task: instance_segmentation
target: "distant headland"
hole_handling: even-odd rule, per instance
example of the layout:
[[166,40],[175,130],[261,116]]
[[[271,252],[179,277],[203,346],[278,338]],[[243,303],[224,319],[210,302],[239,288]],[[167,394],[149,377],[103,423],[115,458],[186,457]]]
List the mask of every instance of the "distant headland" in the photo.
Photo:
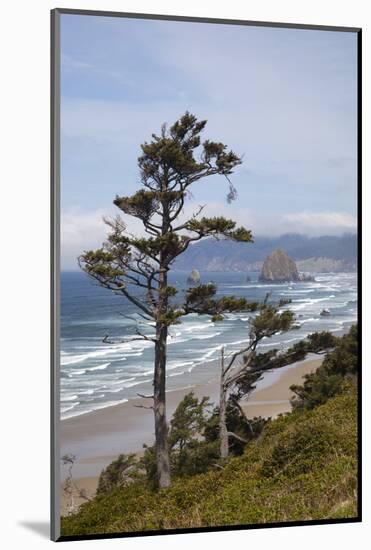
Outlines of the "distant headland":
[[206,239],[189,247],[188,249],[174,264],[175,269],[189,271],[191,266],[202,272],[208,271],[221,272],[229,271],[260,272],[264,261],[273,251],[279,249],[284,250],[295,263],[299,272],[319,273],[342,272],[355,272],[357,264],[357,234],[345,234],[341,236],[330,236],[310,237],[299,234],[286,234],[278,237],[272,237],[254,236],[254,244],[238,243],[225,240]]

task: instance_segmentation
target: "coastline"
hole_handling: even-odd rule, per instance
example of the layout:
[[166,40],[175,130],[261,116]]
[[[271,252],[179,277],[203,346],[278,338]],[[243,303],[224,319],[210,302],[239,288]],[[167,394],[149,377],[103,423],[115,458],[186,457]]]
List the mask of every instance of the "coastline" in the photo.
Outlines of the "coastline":
[[[72,454],[77,456],[73,471],[74,479],[78,486],[84,489],[91,495],[95,492],[100,472],[104,468],[121,453],[142,453],[143,443],[152,444],[154,439],[153,428],[153,411],[139,407],[144,404],[144,398],[136,398],[123,403],[61,421],[60,437],[61,445],[61,454]],[[290,400],[293,395],[289,388],[294,384],[300,384],[305,374],[315,371],[322,362],[322,358],[312,358],[285,367],[267,375],[258,385],[247,401],[242,400],[241,404],[248,418],[256,416],[273,417],[291,410]],[[192,386],[167,392],[168,419],[170,419],[177,405],[186,394],[193,391],[197,397],[209,396],[211,402],[217,403],[219,391],[218,380],[213,380],[206,384]],[[61,500],[62,512],[64,507],[63,494]],[[110,449],[110,453],[105,453],[105,449]],[[84,501],[75,499],[78,504]],[[64,477],[64,472],[62,467],[62,480]]]

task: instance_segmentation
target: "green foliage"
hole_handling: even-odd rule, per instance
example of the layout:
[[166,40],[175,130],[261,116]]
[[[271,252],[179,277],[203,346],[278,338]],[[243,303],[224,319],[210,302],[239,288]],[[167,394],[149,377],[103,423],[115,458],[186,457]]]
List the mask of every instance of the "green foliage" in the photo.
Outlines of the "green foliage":
[[206,164],[210,164],[214,159],[216,167],[225,175],[232,173],[232,169],[238,164],[242,164],[240,158],[232,151],[227,152],[226,150],[227,148],[225,144],[213,142],[206,140],[203,144],[204,151],[203,152],[203,159]]
[[238,242],[254,242],[253,240],[252,233],[250,230],[246,230],[244,227],[240,227],[230,232],[227,236],[231,239]]
[[325,357],[323,365],[324,367],[329,373],[340,374],[345,377],[349,375],[357,375],[358,373],[359,362],[358,345],[358,329],[357,325],[353,325],[348,333],[344,335],[337,341],[336,346],[332,353]]
[[274,305],[264,305],[260,310],[259,314],[251,321],[250,328],[252,334],[254,338],[269,337],[279,332],[286,332],[292,328],[294,321],[294,314],[289,309],[279,313],[278,310]]
[[[349,374],[345,365],[351,365],[350,370],[355,373],[357,361],[357,327],[352,327],[349,334],[341,339],[326,331],[313,333],[286,350],[273,349],[266,352],[250,352],[244,357],[245,367],[235,384],[234,393],[237,398],[249,395],[255,388],[257,383],[267,371],[275,370],[302,360],[310,353],[317,354],[327,353],[323,366],[315,373],[305,376],[304,386],[291,386],[292,391],[297,395],[292,402],[294,407],[313,407],[322,403],[340,391],[345,373]],[[263,304],[259,313],[251,323],[250,339],[260,339],[271,336],[280,331],[296,329],[294,315],[288,310],[281,312],[274,306]],[[332,369],[328,369],[328,364],[336,364]],[[348,343],[349,350],[344,348],[344,342]]]
[[[272,370],[282,367],[288,363],[287,358],[287,354],[277,349],[270,350],[264,353],[257,351],[259,345],[264,338],[269,338],[278,333],[286,332],[295,328],[295,318],[293,313],[289,310],[281,311],[282,303],[277,305],[267,304],[268,294],[265,300],[262,304],[257,304],[256,308],[258,312],[254,317],[250,319],[249,328],[249,345],[245,348],[243,358],[243,365],[237,369],[237,374],[233,369],[226,378],[225,382],[237,400],[247,396],[255,389],[256,384],[267,370]],[[232,362],[236,358],[232,356]]]
[[118,458],[111,463],[101,472],[98,483],[97,496],[105,495],[113,491],[115,488],[120,487],[132,481],[138,476],[138,461],[135,454],[124,455],[122,453]]
[[178,448],[181,452],[191,441],[195,439],[198,434],[201,435],[205,425],[207,412],[210,408],[211,404],[206,396],[199,400],[191,390],[182,400],[178,405],[174,413],[170,423],[169,443],[173,450]]
[[[191,390],[180,402],[171,418],[168,441],[170,452],[172,476],[177,478],[191,476],[205,472],[219,462],[219,410],[217,406],[213,408],[207,396],[198,399]],[[108,494],[118,488],[135,480],[144,480],[152,491],[157,489],[157,475],[155,446],[144,445],[144,455],[139,460],[134,454],[126,455],[122,454],[105,468],[101,474],[99,480],[97,495]],[[231,438],[230,451],[232,455],[241,455],[247,442],[251,441],[260,435],[267,421],[260,417],[248,421],[231,397],[228,403],[227,410],[227,428],[241,437],[245,442]]]
[[214,313],[216,314],[212,315],[211,320],[212,322],[216,322],[223,321],[224,319],[223,315],[219,313]]
[[[161,129],[161,135],[152,134],[152,142],[141,144],[142,154],[138,159],[142,183],[151,190],[161,190],[165,176],[172,184],[176,183],[181,184],[183,190],[196,180],[209,175],[218,174],[226,176],[230,175],[235,167],[241,163],[241,159],[232,151],[228,151],[226,145],[207,140],[202,143],[200,135],[206,125],[206,120],[198,121],[196,117],[187,112],[169,128],[164,124]],[[229,193],[233,195],[234,189],[231,185]],[[197,149],[202,146],[197,157]]]
[[[229,453],[233,456],[237,456],[242,454],[247,444],[258,437],[262,432],[265,426],[268,421],[261,417],[255,417],[249,420],[241,410],[233,394],[228,399],[226,411],[226,423],[228,432],[231,432],[242,438],[244,442],[234,437],[229,437]],[[219,407],[215,407],[209,419],[207,420],[204,431],[204,436],[207,443],[219,442]]]
[[180,324],[181,322],[180,318],[184,314],[183,310],[179,310],[172,308],[169,305],[167,312],[163,314],[159,317],[159,321],[164,325],[168,326],[173,325]]
[[130,197],[118,197],[117,195],[113,203],[125,213],[145,220],[149,220],[157,210],[159,206],[158,196],[152,191],[140,190]]
[[[216,463],[219,457],[218,440],[206,438],[204,432],[208,425],[211,405],[207,397],[199,399],[190,391],[178,405],[171,420],[168,441],[170,452],[171,472],[173,477],[182,477],[195,475],[206,471],[212,463]],[[142,463],[150,489],[156,489],[157,476],[155,448],[146,446]]]
[[332,337],[331,339],[326,333],[315,334],[308,337],[311,346],[322,346],[325,341],[329,345],[334,346],[334,349],[326,355],[322,364],[315,372],[305,375],[303,385],[293,385],[290,389],[295,393],[295,397],[292,401],[293,408],[300,408],[311,409],[326,402],[329,398],[340,393],[343,388],[345,379],[355,379],[358,372],[358,335],[357,326],[353,325],[348,333],[339,338]]
[[182,117],[171,126],[169,130],[163,125],[161,131],[161,135],[152,134],[152,142],[142,144],[141,147],[143,153],[138,159],[142,182],[146,185],[158,189],[161,185],[158,179],[158,175],[162,166],[169,171],[171,176],[178,175],[178,177],[189,177],[192,175],[196,175],[204,169],[204,164],[194,157],[194,152],[200,145],[200,133],[204,128],[207,121],[197,121],[196,117],[187,112]]
[[224,234],[228,233],[234,229],[236,224],[233,220],[229,220],[223,217],[218,217],[208,218],[204,217],[199,220],[195,219],[190,220],[186,226],[186,230],[198,232],[205,235],[213,233],[218,234]]
[[197,232],[201,236],[218,236],[222,235],[232,240],[243,242],[253,242],[251,231],[247,230],[242,227],[235,229],[237,223],[232,220],[227,219],[223,217],[218,217],[208,218],[204,217],[199,220],[195,219],[190,220],[185,224],[185,228],[189,231]]
[[318,372],[305,375],[305,381],[303,385],[292,385],[290,388],[296,396],[291,401],[293,408],[304,408],[311,409],[327,401],[331,397],[339,393],[341,390],[343,382],[343,377],[338,374],[329,374],[323,369],[319,369]]
[[211,444],[204,439],[204,431],[207,424],[207,419],[210,412],[211,404],[208,398],[204,397],[200,400],[191,392],[182,399],[173,415],[170,425],[169,442],[171,450],[171,462],[173,474],[175,477],[194,475],[206,471],[210,465],[211,461],[215,463],[218,457],[218,448],[217,443]]
[[220,468],[214,468],[202,474],[175,480],[169,489],[153,492],[143,482],[137,481],[118,489],[105,497],[98,497],[81,506],[77,514],[62,519],[62,535],[77,535],[165,529],[222,526],[258,523],[356,517],[357,449],[357,398],[354,386],[349,382],[343,388],[343,392],[313,410],[296,411],[268,423],[259,438],[249,444],[241,456],[231,458]]
[[[219,443],[219,407],[213,407],[207,397],[199,399],[191,392],[186,394],[175,410],[171,420],[168,441],[170,451],[171,473],[173,478],[188,477],[204,472],[218,464],[220,458]],[[247,443],[258,437],[267,421],[260,417],[248,420],[232,398],[228,401],[227,410],[227,429],[245,440],[244,442],[231,437],[230,446],[231,455],[241,455]],[[139,476],[143,473],[149,488],[153,491],[157,489],[157,476],[155,447],[144,445],[145,452],[141,460],[133,465],[127,478],[132,479]],[[107,469],[115,472],[122,462],[128,458],[121,455],[118,460],[113,462]],[[111,491],[120,484],[113,480],[110,487]],[[100,476],[106,478],[106,470]]]
[[307,336],[307,346],[308,352],[314,352],[314,353],[325,350],[328,350],[335,347],[338,341],[337,337],[330,332],[326,331],[316,332]]
[[176,295],[178,292],[178,290],[174,287],[169,285],[169,286],[166,287],[166,294],[168,297],[172,297]]
[[158,477],[156,459],[156,450],[155,445],[150,446],[145,444],[143,446],[144,450],[144,454],[141,460],[141,464],[144,470],[145,474],[145,482],[150,491],[151,490],[154,491],[158,489]]
[[[109,280],[113,280],[124,275],[125,273],[123,269],[115,265],[115,256],[110,249],[108,250],[101,248],[94,251],[86,251],[79,257],[80,265],[84,265],[84,269],[87,274],[100,277]],[[126,250],[127,254],[128,250]]]
[[213,321],[220,321],[224,319],[223,313],[241,311],[251,312],[257,310],[260,305],[256,302],[251,302],[243,298],[238,298],[234,296],[224,296],[220,298],[215,298],[216,292],[216,286],[212,283],[201,284],[196,287],[189,288],[186,293],[185,312],[188,313],[192,312],[211,315]]
[[187,290],[186,297],[186,301],[187,305],[196,307],[200,307],[202,304],[206,304],[211,307],[214,302],[212,300],[214,299],[216,292],[216,285],[213,283],[209,283],[205,284],[200,284],[194,287]]

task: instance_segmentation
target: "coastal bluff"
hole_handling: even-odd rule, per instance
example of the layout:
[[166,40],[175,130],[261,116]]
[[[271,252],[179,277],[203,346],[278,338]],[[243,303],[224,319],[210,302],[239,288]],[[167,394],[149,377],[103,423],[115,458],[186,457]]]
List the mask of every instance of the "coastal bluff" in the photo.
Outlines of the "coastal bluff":
[[259,282],[268,283],[275,282],[279,283],[290,282],[312,282],[315,280],[313,276],[309,275],[300,274],[297,268],[295,261],[290,258],[286,252],[280,249],[276,249],[272,253],[268,255],[264,261],[259,278]]

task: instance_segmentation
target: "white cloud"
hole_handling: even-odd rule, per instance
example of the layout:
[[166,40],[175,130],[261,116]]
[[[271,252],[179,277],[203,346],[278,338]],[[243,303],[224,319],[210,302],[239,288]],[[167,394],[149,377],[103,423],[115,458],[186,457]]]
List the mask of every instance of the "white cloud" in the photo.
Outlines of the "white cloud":
[[[94,249],[100,247],[106,238],[108,229],[104,222],[104,218],[111,218],[116,217],[119,213],[117,208],[113,207],[109,209],[85,210],[78,208],[69,208],[61,211],[61,258],[62,270],[73,270],[78,269],[77,258],[84,250]],[[125,221],[128,233],[139,235],[144,233],[142,225],[140,221],[134,218],[125,216]]]
[[93,66],[89,63],[84,62],[76,59],[66,54],[62,53],[61,58],[61,63],[63,68],[68,69],[75,69],[79,70],[82,69],[91,69]]
[[62,211],[61,216],[61,243],[62,269],[77,269],[77,257],[85,250],[98,247],[105,238],[105,226],[103,221],[103,217],[111,213],[105,210],[85,211],[75,208]]
[[[273,216],[243,208],[236,208],[220,202],[211,202],[206,205],[201,215],[210,216],[223,216],[231,218],[241,225],[252,231],[253,235],[277,236],[286,233],[292,232],[305,234],[309,236],[332,235],[340,235],[346,232],[355,232],[357,228],[357,221],[354,216],[339,212],[302,212]],[[90,211],[76,208],[64,210],[61,216],[61,242],[62,270],[77,270],[77,258],[84,250],[93,249],[99,247],[105,239],[107,230],[103,220],[104,217],[113,217],[118,214],[118,210],[113,208],[93,210]],[[139,236],[144,234],[143,226],[140,221],[129,216],[124,216],[128,232]],[[186,206],[179,220],[180,224],[191,217],[193,213],[197,211],[199,205],[197,201],[189,201]]]
[[[140,152],[139,144],[159,130],[163,121],[172,122],[188,109],[199,117],[209,119],[204,138],[221,140],[243,157],[244,163],[232,177],[241,199],[229,207],[224,201],[224,188],[212,180],[191,190],[196,200],[187,204],[186,215],[197,204],[211,198],[207,211],[209,215],[223,214],[252,229],[254,234],[275,235],[294,230],[309,234],[335,234],[355,229],[356,193],[356,98],[355,77],[356,43],[351,36],[340,33],[305,33],[299,30],[264,29],[161,22],[123,23],[104,19],[106,47],[103,53],[97,46],[97,29],[93,26],[80,41],[92,40],[88,57],[85,49],[76,46],[73,56],[63,61],[78,70],[80,63],[91,62],[90,68],[80,66],[83,79],[67,81],[62,100],[62,188],[65,192],[65,204],[98,209],[110,202],[116,193],[129,195],[138,188],[137,157]],[[108,71],[120,78],[119,85],[107,80]],[[93,88],[87,97],[79,96],[90,81]],[[80,195],[86,189],[83,203]],[[94,80],[87,80],[94,72]]]
[[299,213],[287,214],[283,216],[283,222],[296,231],[303,233],[309,233],[313,235],[330,234],[338,234],[347,231],[354,232],[357,228],[357,221],[356,217],[347,213],[335,212],[301,212]]
[[[118,216],[119,212],[117,208],[106,209],[86,210],[79,208],[69,208],[62,211],[61,216],[61,244],[62,270],[74,270],[78,268],[77,261],[78,256],[85,250],[98,248],[106,238],[107,228],[102,218]],[[245,209],[236,210],[228,207],[226,203],[225,204],[214,202],[206,205],[201,215],[210,216],[224,216],[236,220],[239,225],[251,226],[252,218],[251,214]],[[135,218],[123,215],[127,228],[128,232],[139,236],[144,235],[144,230],[140,221]],[[198,210],[199,203],[195,201],[189,201],[179,219],[179,223],[182,223]]]

